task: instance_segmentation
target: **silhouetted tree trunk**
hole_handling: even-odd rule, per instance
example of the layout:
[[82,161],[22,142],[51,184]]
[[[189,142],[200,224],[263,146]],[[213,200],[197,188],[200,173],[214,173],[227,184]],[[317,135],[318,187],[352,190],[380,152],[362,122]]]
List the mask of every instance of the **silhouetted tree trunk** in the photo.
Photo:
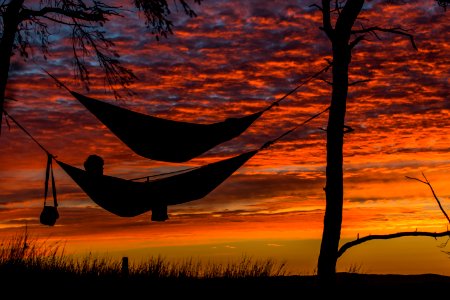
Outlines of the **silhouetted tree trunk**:
[[[349,84],[348,75],[352,49],[363,40],[366,34],[374,34],[378,31],[396,34],[408,37],[414,49],[417,49],[412,35],[400,27],[384,28],[377,26],[373,26],[360,29],[352,29],[363,7],[365,0],[346,0],[342,7],[342,1],[322,0],[322,7],[317,6],[321,10],[323,18],[323,25],[321,29],[325,32],[331,43],[333,61],[332,66],[332,93],[327,130],[327,159],[325,192],[326,196],[326,206],[324,220],[324,226],[318,264],[318,274],[320,282],[323,286],[328,287],[335,285],[337,260],[340,255],[338,250],[341,232],[343,205],[343,146],[345,130],[345,121],[347,96]],[[337,16],[333,29],[331,14],[332,10]],[[331,10],[331,3],[335,6]]]
[[327,131],[327,156],[326,179],[325,194],[326,192],[326,206],[322,239],[318,263],[318,274],[321,284],[325,286],[329,286],[335,283],[337,256],[341,231],[343,204],[343,152],[344,126],[346,110],[346,105],[348,89],[348,70],[351,59],[351,54],[352,46],[350,42],[351,30],[354,23],[364,4],[364,0],[351,0],[347,1],[344,7],[340,12],[334,29],[331,24],[330,7],[330,0],[322,0],[323,25],[323,29],[331,42],[332,46],[333,63],[332,70],[332,94]]
[[[21,8],[24,0],[12,0],[9,5],[3,18],[3,35],[0,41],[0,108],[4,107],[5,96],[8,78],[8,74],[10,66],[10,62],[13,51],[14,41],[17,30],[18,25],[20,21],[19,14]],[[0,131],[1,133],[1,128],[3,113],[3,111],[0,111]]]

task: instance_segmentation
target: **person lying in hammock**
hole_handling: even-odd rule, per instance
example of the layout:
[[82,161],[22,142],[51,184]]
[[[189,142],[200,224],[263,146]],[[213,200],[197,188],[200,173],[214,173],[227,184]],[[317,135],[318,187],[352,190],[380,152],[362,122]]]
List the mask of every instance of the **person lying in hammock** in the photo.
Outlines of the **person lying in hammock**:
[[87,172],[91,175],[95,176],[99,176],[103,175],[103,171],[104,161],[101,156],[95,155],[90,155],[85,161],[84,163],[84,167]]
[[[95,181],[94,177],[103,176],[104,164],[104,160],[99,156],[94,154],[89,156],[84,163],[84,168]],[[152,213],[151,220],[160,222],[164,221],[168,219],[167,205],[161,204],[156,204],[152,209]]]

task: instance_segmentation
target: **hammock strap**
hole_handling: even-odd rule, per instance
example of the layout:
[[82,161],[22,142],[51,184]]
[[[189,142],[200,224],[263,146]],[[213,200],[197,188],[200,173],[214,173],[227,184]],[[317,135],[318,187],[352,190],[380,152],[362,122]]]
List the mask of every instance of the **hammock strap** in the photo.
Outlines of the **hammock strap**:
[[312,120],[318,117],[330,109],[329,105],[327,108],[322,111],[318,113],[317,113],[301,123],[297,125],[291,129],[285,132],[276,138],[272,140],[265,143],[259,150],[261,150],[267,148],[278,141],[279,140],[296,130],[300,127],[303,126]]
[[[324,113],[329,110],[330,107],[327,107],[327,108],[320,112],[313,115],[306,120],[287,131],[282,134],[278,137],[273,140],[266,142],[258,151],[262,150],[269,147],[270,146],[289,134],[296,130],[300,127],[306,124],[312,120],[318,117]],[[152,175],[129,179],[131,181],[146,179],[148,182],[152,178],[169,175],[172,174],[181,173],[201,168],[201,166],[197,166],[199,167],[194,167],[166,173]]]
[[[49,172],[51,172],[52,180],[53,195],[55,206],[57,205],[56,195],[56,191],[54,183],[54,178],[52,166],[52,159],[57,157],[53,155],[36,140],[31,134],[10,115],[4,110],[3,111],[7,117],[8,117],[23,131],[45,152],[47,153],[48,157],[46,176],[45,193],[45,198],[47,197],[48,189]],[[258,151],[262,150],[267,148],[289,134],[296,130],[300,127],[306,124],[312,120],[318,117],[330,109],[329,105],[327,108],[320,112],[312,116],[306,120],[280,135],[280,136],[274,139],[263,144]],[[147,179],[148,182],[150,178],[155,177],[164,176],[169,174],[173,174],[177,173],[184,172],[200,168],[200,167],[195,167],[166,173],[147,176],[135,178],[129,180]]]
[[262,111],[265,112],[269,110],[273,107],[278,105],[279,103],[280,102],[295,92],[301,87],[305,85],[311,81],[312,80],[316,78],[323,73],[328,71],[328,69],[332,66],[332,62],[329,62],[328,65],[323,68],[317,72],[310,76],[301,83],[298,85],[293,89],[277,100],[272,103],[266,108]]
[[[48,183],[51,171],[52,183],[54,183],[54,179],[52,165],[52,159],[57,157],[53,155],[34,138],[22,125],[4,110],[3,109],[4,114],[9,118],[26,134],[48,155],[46,174],[45,191],[45,197],[47,197],[48,191]],[[147,176],[137,178],[129,179],[131,180],[148,179],[154,177],[163,176],[171,174],[179,173],[188,171],[196,169],[201,167],[195,167],[166,173]],[[56,191],[57,190],[53,189],[54,199],[56,204]]]
[[[51,170],[52,186],[52,193],[54,205],[54,207],[56,207],[58,206],[57,199],[56,187],[54,175],[52,164],[51,165]],[[53,158],[52,159],[53,161]]]
[[41,68],[45,73],[53,79],[58,87],[61,87],[65,89],[70,93],[72,93],[72,91],[62,82],[53,75],[43,68]]
[[48,153],[47,160],[46,172],[45,183],[44,204],[45,207],[46,203],[48,194],[48,190],[49,180],[50,174],[51,176],[51,181],[52,189],[53,203],[54,207],[58,207],[57,199],[56,186],[55,182],[53,169],[52,165],[53,157],[49,154]]
[[51,163],[52,160],[50,156],[48,156],[47,159],[46,171],[45,182],[44,203],[44,207],[46,204],[46,203],[48,192],[49,174],[50,173]]
[[[269,110],[275,106],[279,105],[280,102],[297,91],[300,88],[319,76],[320,75],[325,72],[327,72],[332,65],[332,62],[328,62],[328,65],[323,68],[305,79],[305,80],[295,87],[295,88],[288,92],[280,98],[270,104],[269,106],[262,110],[263,113]],[[68,91],[68,92],[72,94],[72,91],[62,82],[53,75],[46,70],[42,68],[41,68],[45,73],[53,79],[58,87],[61,87]],[[145,178],[144,176],[143,178],[139,178],[141,179]]]
[[56,207],[58,206],[57,201],[57,197],[55,181],[52,163],[53,160],[56,156],[53,155],[34,138],[24,127],[3,109],[3,113],[9,118],[26,134],[47,154],[47,162],[46,171],[45,186],[44,201],[44,205],[45,207],[48,193],[48,187],[50,175],[51,175],[52,193],[54,205]]
[[46,154],[51,156],[53,158],[57,157],[53,155],[50,152],[38,142],[27,130],[10,115],[3,109],[4,114],[14,122],[18,127],[34,141]]

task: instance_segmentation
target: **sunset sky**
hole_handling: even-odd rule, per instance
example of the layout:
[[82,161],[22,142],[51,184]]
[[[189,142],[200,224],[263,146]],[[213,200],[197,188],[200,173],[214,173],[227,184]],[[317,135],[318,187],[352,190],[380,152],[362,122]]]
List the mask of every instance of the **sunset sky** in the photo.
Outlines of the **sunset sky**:
[[[48,70],[77,92],[143,113],[179,121],[210,123],[259,111],[294,88],[309,76],[323,68],[331,57],[330,43],[321,29],[321,12],[310,4],[320,1],[268,1],[206,0],[200,5],[191,4],[198,16],[192,19],[184,15],[181,7],[171,6],[175,33],[158,41],[145,27],[144,18],[133,10],[115,18],[105,25],[105,30],[114,42],[123,65],[133,70],[138,78],[130,87],[136,95],[117,100],[104,84],[104,76],[93,60],[91,89],[87,91],[74,79],[69,31],[60,26],[52,27],[50,54],[45,61],[37,48],[27,62],[17,55],[13,56],[7,95],[18,100],[7,102],[5,109],[17,120],[45,147],[60,160],[81,168],[88,154],[96,154],[105,158],[105,174],[128,179],[202,165],[255,149],[327,107],[330,102],[330,72],[309,83],[262,116],[243,134],[188,162],[179,164],[154,161],[139,156],[128,148],[66,91],[57,87],[41,68]],[[63,241],[68,252],[80,255],[89,252],[140,259],[160,255],[171,259],[198,258],[205,260],[237,259],[243,255],[286,261],[291,272],[312,274],[316,266],[320,245],[325,204],[326,128],[329,114],[325,113],[255,156],[209,195],[196,201],[168,207],[169,221],[150,222],[151,212],[132,218],[121,218],[97,207],[58,165],[54,167],[59,201],[60,217],[53,228],[38,223],[43,204],[46,153],[10,121],[10,129],[3,121],[0,139],[0,238],[23,232],[25,225],[30,234],[51,241]],[[404,176],[422,178],[422,171],[430,181],[444,208],[450,213],[450,177],[449,14],[433,0],[400,1],[396,4],[368,0],[356,26],[403,27],[414,35],[418,50],[414,50],[407,37],[382,33],[367,38],[354,49],[350,69],[350,81],[371,80],[349,88],[346,123],[356,131],[345,135],[344,154],[344,211],[342,229],[342,242],[371,234],[388,234],[403,231],[445,232],[449,225],[427,186]],[[410,274],[431,273],[450,275],[450,243],[440,248],[448,239],[418,238],[414,237],[383,241],[371,241],[348,251],[338,262],[338,271],[346,271],[352,266],[361,266],[361,272]]]

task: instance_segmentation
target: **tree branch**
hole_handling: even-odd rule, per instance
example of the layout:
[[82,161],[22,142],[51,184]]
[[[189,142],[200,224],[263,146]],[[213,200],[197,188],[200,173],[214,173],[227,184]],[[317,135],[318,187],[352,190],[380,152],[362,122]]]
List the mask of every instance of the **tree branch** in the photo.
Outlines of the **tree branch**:
[[354,129],[350,126],[344,124],[343,128],[344,126],[343,134],[344,132],[344,134],[353,132],[354,131],[356,130]]
[[[65,22],[66,21],[59,20],[55,18],[47,16],[46,17],[45,15],[41,17],[44,18],[56,23],[63,25],[69,26],[73,26],[77,25],[75,23]],[[87,26],[85,25],[79,25],[82,26]]]
[[111,9],[115,7],[108,7],[108,10],[104,10],[100,8],[90,8],[90,12],[73,9],[65,9],[57,7],[45,7],[39,10],[34,10],[23,8],[21,12],[21,20],[27,20],[33,17],[41,17],[52,13],[71,18],[85,21],[96,22],[102,22],[107,21],[106,15],[119,14]]
[[382,235],[371,235],[346,243],[338,250],[337,254],[337,258],[341,257],[348,249],[355,246],[366,242],[372,240],[384,240],[403,237],[414,236],[421,236],[432,237],[436,238],[439,237],[450,236],[450,231],[446,231],[437,233],[427,232],[421,232],[415,231],[413,232],[401,232],[392,234]]
[[[390,239],[409,236],[425,236],[437,238],[437,237],[450,236],[450,231],[449,230],[442,232],[438,233],[426,232],[420,232],[416,231],[412,232],[401,232],[392,234],[382,235],[371,235],[361,238],[358,237],[356,240],[349,242],[345,244],[338,250],[337,257],[338,258],[343,255],[345,251],[346,251],[350,248],[363,243],[371,240],[382,239]],[[422,174],[425,180],[422,180],[414,177],[404,176],[408,179],[415,180],[425,184],[429,186],[435,199],[446,218],[450,224],[450,220],[447,214],[441,204],[433,189],[431,184],[423,173]]]
[[[120,97],[116,86],[121,86],[130,95],[134,93],[127,87],[137,78],[131,69],[125,67],[120,63],[118,53],[114,49],[114,43],[101,28],[105,22],[109,21],[111,17],[123,17],[124,7],[105,4],[102,0],[60,0],[34,1],[36,5],[24,5],[24,0],[0,0],[0,18],[4,18],[0,25],[0,36],[4,29],[4,24],[12,24],[13,29],[17,27],[14,38],[14,52],[18,52],[26,61],[36,44],[34,38],[40,43],[40,48],[45,60],[48,53],[48,45],[53,41],[49,40],[50,33],[47,29],[51,21],[55,25],[66,25],[72,30],[72,48],[75,74],[88,90],[91,64],[87,59],[92,55],[97,59],[99,65],[105,72],[105,82],[112,90],[116,98]],[[171,12],[167,0],[132,0],[135,7],[145,14],[147,26],[158,39],[158,35],[166,36],[171,32],[172,22],[169,18]],[[190,2],[200,4],[203,0],[172,0],[181,4],[185,14],[191,17],[195,17],[196,13],[190,6]]]
[[450,224],[450,219],[449,217],[442,206],[440,201],[435,193],[433,188],[431,184],[423,173],[422,174],[422,175],[425,179],[425,181],[413,177],[405,176],[408,179],[415,180],[423,183],[429,186],[434,197],[438,204],[440,209]]
[[[192,10],[192,9],[185,0],[179,0],[180,4],[181,3],[186,14],[191,17],[195,17],[197,16],[194,10]],[[194,2],[199,4],[202,2],[198,0]]]
[[364,80],[359,80],[349,83],[348,86],[351,86],[367,82],[369,82],[372,80],[370,79],[366,79]]
[[105,72],[105,83],[110,86],[114,94],[115,98],[121,98],[118,92],[114,87],[115,84],[119,84],[130,96],[134,93],[126,87],[137,78],[131,70],[121,65],[118,59],[119,55],[114,51],[112,50],[113,42],[105,38],[103,32],[96,30],[90,30],[81,26],[74,18],[73,20],[76,26],[73,26],[72,39],[72,47],[77,74],[88,90],[89,82],[89,71],[83,58],[91,53],[95,54],[95,55],[99,64]]
[[339,4],[339,0],[335,0],[335,9],[337,12],[339,16],[341,13],[340,7],[341,8]]
[[366,35],[363,35],[356,37],[354,40],[349,43],[349,48],[352,49],[360,42],[363,40],[364,40],[365,36]]
[[320,27],[327,35],[330,40],[333,40],[333,29],[331,23],[330,3],[331,0],[322,0],[322,7],[323,23],[323,27]]
[[326,83],[331,86],[333,86],[333,83],[323,78],[317,78],[320,80]]
[[339,35],[344,39],[348,41],[350,37],[351,30],[364,4],[364,0],[353,0],[351,1],[346,1],[346,2],[336,22],[335,30],[337,35]]
[[309,5],[309,7],[315,7],[319,9],[321,11],[323,11],[323,8],[320,6],[316,4],[311,4],[313,5]]
[[418,50],[414,40],[414,36],[413,35],[406,32],[406,30],[399,27],[395,28],[383,28],[376,26],[367,28],[363,29],[357,30],[352,30],[351,33],[353,34],[372,33],[376,34],[375,31],[386,32],[401,35],[406,36],[409,38],[413,48],[416,50]]

